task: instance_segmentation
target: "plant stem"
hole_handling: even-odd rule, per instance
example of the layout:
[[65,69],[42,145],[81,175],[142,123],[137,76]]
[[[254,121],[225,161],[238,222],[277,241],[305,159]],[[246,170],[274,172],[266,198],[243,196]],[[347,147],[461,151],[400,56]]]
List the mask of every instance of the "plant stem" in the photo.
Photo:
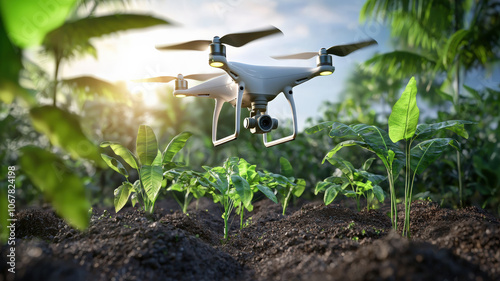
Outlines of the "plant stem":
[[184,199],[184,203],[182,207],[183,207],[183,212],[184,214],[187,213],[187,208],[189,204],[190,199],[189,194],[189,189],[188,189],[185,194]]
[[458,171],[459,189],[459,195],[460,207],[463,208],[463,188],[462,177],[461,164],[461,160],[460,151],[457,150],[457,165]]
[[239,205],[240,211],[240,229],[243,229],[243,223],[244,211],[243,207],[244,208],[241,202],[240,203],[240,207]]
[[387,169],[389,185],[390,191],[391,203],[391,223],[394,230],[397,230],[397,206],[395,193],[394,186],[394,181],[392,169],[392,164],[390,167],[386,167]]

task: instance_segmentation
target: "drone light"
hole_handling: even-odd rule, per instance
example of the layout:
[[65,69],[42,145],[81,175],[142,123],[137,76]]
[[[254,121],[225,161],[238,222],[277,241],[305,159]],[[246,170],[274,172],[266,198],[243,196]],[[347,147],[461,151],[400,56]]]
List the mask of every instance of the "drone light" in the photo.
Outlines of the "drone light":
[[210,66],[214,67],[219,68],[225,65],[223,64],[225,63],[218,61],[211,61],[210,64]]
[[319,73],[321,76],[327,76],[332,74],[333,72],[329,70],[325,70],[327,71],[323,71]]
[[183,94],[177,94],[179,95],[174,95],[179,98],[183,98],[187,96]]

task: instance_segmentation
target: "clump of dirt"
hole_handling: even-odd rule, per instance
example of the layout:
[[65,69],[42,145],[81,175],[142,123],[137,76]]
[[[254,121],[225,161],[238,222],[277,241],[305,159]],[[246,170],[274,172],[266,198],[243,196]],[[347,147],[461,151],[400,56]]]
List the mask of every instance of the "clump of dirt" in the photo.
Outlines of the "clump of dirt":
[[[206,199],[190,205],[189,215],[173,209],[171,203],[158,204],[169,209],[158,209],[153,217],[127,207],[119,213],[98,211],[93,216],[88,231],[79,232],[67,226],[51,212],[19,212],[19,231],[24,233],[16,241],[18,273],[14,276],[5,267],[6,246],[2,247],[0,259],[0,280],[86,280],[290,280],[500,280],[500,223],[498,219],[477,208],[449,210],[427,202],[415,202],[412,206],[412,240],[405,239],[392,230],[389,218],[379,210],[357,212],[345,203],[326,205],[316,202],[290,207],[284,217],[280,206],[268,200],[255,203],[254,211],[245,217],[247,227],[239,229],[239,217],[234,218],[229,241],[222,241],[223,224],[219,207]],[[29,228],[31,222],[41,223],[41,228],[47,227],[50,231],[40,231],[40,227]]]

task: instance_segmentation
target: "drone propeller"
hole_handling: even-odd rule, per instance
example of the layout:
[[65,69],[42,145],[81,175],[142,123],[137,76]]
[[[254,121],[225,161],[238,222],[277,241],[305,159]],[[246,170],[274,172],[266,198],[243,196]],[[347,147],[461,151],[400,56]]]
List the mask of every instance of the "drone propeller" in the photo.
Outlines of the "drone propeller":
[[180,73],[179,76],[162,76],[149,78],[132,80],[135,82],[152,82],[167,83],[173,80],[181,78],[202,81],[203,81],[223,75],[224,73],[208,73],[206,74],[194,74],[183,76]]
[[[266,29],[257,31],[240,33],[234,33],[225,35],[220,38],[220,42],[234,47],[240,47],[252,41],[271,35],[278,33],[283,33],[277,28],[273,26]],[[212,40],[195,40],[187,42],[178,44],[163,46],[157,46],[156,48],[159,50],[194,50],[203,51],[207,49],[212,42]]]
[[[378,43],[372,39],[370,40],[351,44],[332,46],[325,51],[329,54],[343,57],[357,50]],[[303,52],[305,53],[300,53],[282,56],[274,56],[271,58],[278,59],[309,59],[319,54],[316,52]]]

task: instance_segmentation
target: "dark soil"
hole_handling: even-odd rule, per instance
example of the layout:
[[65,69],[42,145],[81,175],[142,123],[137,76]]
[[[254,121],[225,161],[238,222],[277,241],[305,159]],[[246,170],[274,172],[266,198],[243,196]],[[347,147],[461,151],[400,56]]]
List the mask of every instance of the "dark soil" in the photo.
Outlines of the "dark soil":
[[207,200],[200,200],[196,210],[194,203],[186,216],[168,201],[160,202],[154,216],[149,218],[141,212],[130,208],[117,213],[95,210],[88,230],[82,233],[70,228],[49,209],[29,209],[18,213],[16,233],[16,275],[8,273],[6,264],[7,246],[2,247],[0,259],[0,280],[271,280],[500,280],[500,220],[480,209],[471,207],[459,210],[444,209],[428,202],[415,202],[412,206],[412,240],[403,238],[391,229],[390,220],[382,211],[376,210],[357,212],[343,203],[326,206],[320,203],[309,203],[290,208],[285,216],[281,216],[281,207],[269,201],[257,202],[246,227],[240,231],[238,217],[233,220],[230,241],[223,241],[223,221],[218,207]]

